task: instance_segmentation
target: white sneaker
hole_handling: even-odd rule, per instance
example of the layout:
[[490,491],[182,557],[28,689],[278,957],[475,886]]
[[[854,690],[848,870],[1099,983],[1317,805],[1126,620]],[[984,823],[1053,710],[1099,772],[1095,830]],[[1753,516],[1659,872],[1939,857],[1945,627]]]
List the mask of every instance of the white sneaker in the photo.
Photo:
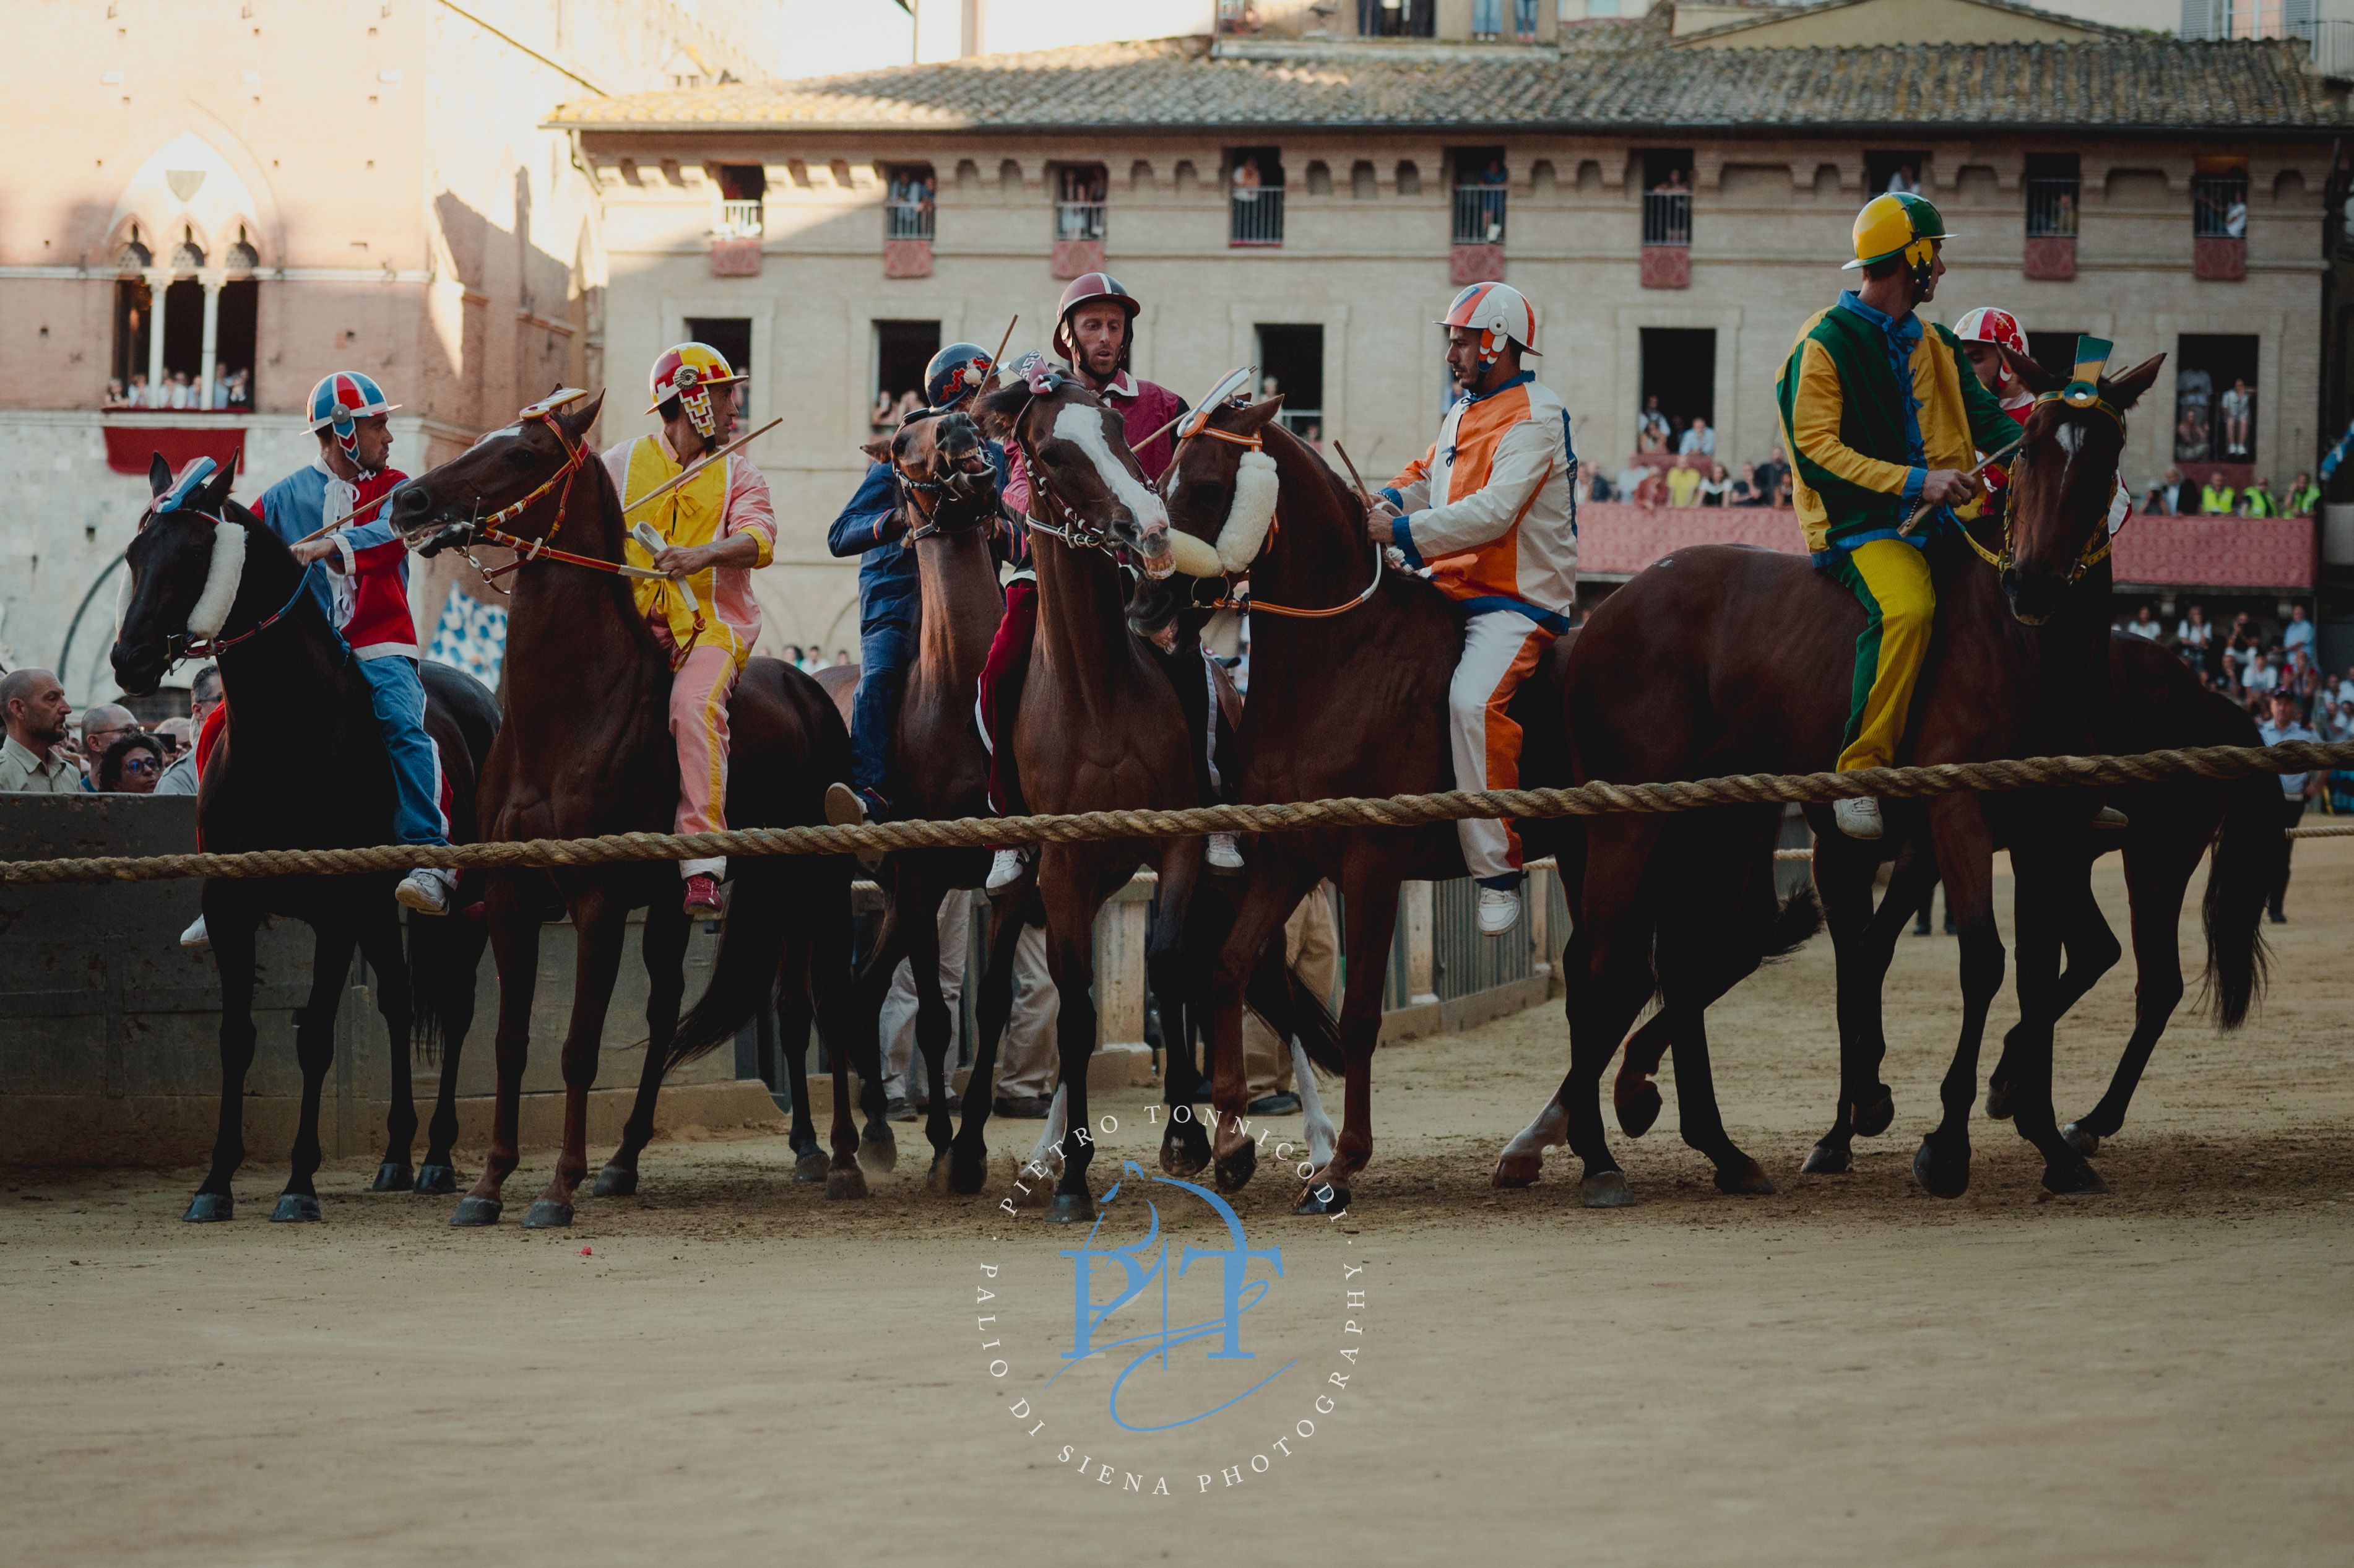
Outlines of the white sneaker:
[[1483,936],[1494,938],[1507,935],[1519,924],[1522,908],[1520,895],[1516,890],[1483,888],[1478,891],[1477,914],[1479,929]]
[[984,890],[990,895],[997,895],[1014,885],[1023,875],[1024,866],[1022,851],[1016,848],[1005,848],[995,851],[991,870],[986,880]]
[[184,930],[179,938],[180,945],[190,949],[208,949],[211,944],[205,916],[201,914]]
[[1238,851],[1235,833],[1213,833],[1208,836],[1206,857],[1208,864],[1215,869],[1231,871],[1244,869],[1245,863]]
[[395,897],[399,904],[419,913],[430,916],[447,916],[456,884],[456,873],[445,868],[419,867],[411,871],[395,889]]
[[1866,797],[1840,800],[1834,803],[1834,823],[1844,835],[1860,840],[1877,840],[1882,837],[1884,830],[1879,801],[1875,799]]
[[2093,820],[2092,826],[2096,829],[2110,831],[2123,831],[2130,828],[2130,822],[2126,815],[2114,807],[2103,806]]

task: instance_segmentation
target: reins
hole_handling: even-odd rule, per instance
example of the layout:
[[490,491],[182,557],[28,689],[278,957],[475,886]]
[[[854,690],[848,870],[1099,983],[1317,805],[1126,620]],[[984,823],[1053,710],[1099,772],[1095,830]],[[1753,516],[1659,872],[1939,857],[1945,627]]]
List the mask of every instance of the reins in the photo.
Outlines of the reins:
[[[297,577],[295,588],[282,606],[248,630],[230,638],[193,638],[186,630],[165,637],[167,668],[175,669],[187,659],[216,659],[222,652],[253,639],[278,623],[292,610],[305,594],[310,572],[316,562],[305,564]],[[226,521],[214,514],[191,513],[212,523],[217,530]]]

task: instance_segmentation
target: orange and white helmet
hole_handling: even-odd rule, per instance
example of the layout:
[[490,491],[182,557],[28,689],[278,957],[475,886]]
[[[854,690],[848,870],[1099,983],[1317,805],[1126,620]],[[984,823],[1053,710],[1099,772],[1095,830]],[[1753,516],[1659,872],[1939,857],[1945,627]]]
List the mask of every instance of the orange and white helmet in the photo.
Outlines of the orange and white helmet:
[[[2025,334],[2011,313],[1995,307],[1978,307],[1966,313],[1954,327],[1955,335],[1965,344],[1978,341],[2005,346],[2024,356],[2030,353]],[[2005,363],[1998,368],[1998,387],[2007,388],[2015,377]]]
[[695,429],[707,439],[714,437],[717,427],[707,389],[746,379],[732,369],[724,356],[707,344],[687,341],[664,351],[655,361],[649,379],[652,399],[648,412],[653,412],[673,397],[679,397]]
[[1480,282],[1467,286],[1457,295],[1438,324],[1447,328],[1463,327],[1483,333],[1480,348],[1482,362],[1491,362],[1501,355],[1504,340],[1509,339],[1528,355],[1536,355],[1536,324],[1532,307],[1522,293],[1502,282]]

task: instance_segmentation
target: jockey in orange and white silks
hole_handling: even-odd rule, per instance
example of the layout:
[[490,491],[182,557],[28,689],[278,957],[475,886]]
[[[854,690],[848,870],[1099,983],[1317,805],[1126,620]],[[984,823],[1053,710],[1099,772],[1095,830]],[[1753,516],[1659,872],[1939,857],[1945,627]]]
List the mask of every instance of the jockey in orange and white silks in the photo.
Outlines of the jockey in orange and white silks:
[[[633,580],[636,606],[675,665],[668,710],[681,774],[674,831],[682,834],[724,830],[729,740],[728,698],[759,634],[761,618],[748,574],[772,561],[777,526],[767,481],[741,451],[705,467],[684,484],[640,505],[641,501],[695,461],[726,445],[737,414],[735,384],[742,380],[715,348],[688,342],[664,351],[651,372],[652,412],[662,416],[663,430],[610,447],[601,457],[632,527],[649,524],[662,542],[658,550],[633,538],[625,546],[629,565],[669,572],[672,581]],[[717,881],[726,875],[725,857],[681,861],[690,915],[718,909]]]
[[[1575,460],[1567,410],[1558,396],[1521,367],[1522,356],[1536,355],[1533,310],[1520,292],[1501,283],[1479,283],[1461,291],[1439,323],[1449,331],[1448,358],[1464,390],[1448,408],[1435,444],[1382,490],[1368,522],[1374,541],[1390,545],[1468,612],[1463,652],[1450,688],[1452,749],[1458,787],[1469,789],[1517,788],[1522,732],[1505,713],[1511,694],[1568,622],[1575,594]],[[1467,865],[1479,885],[1482,931],[1501,936],[1517,922],[1522,844],[1508,821],[1466,821],[1457,824]]]

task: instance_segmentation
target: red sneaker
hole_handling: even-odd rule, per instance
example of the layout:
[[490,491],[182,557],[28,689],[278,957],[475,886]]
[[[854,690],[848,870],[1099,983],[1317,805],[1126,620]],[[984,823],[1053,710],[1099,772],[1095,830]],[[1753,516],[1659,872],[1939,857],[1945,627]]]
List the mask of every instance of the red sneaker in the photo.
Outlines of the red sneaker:
[[685,880],[684,909],[689,917],[715,917],[721,913],[721,902],[717,885],[714,878],[705,874],[695,874]]

